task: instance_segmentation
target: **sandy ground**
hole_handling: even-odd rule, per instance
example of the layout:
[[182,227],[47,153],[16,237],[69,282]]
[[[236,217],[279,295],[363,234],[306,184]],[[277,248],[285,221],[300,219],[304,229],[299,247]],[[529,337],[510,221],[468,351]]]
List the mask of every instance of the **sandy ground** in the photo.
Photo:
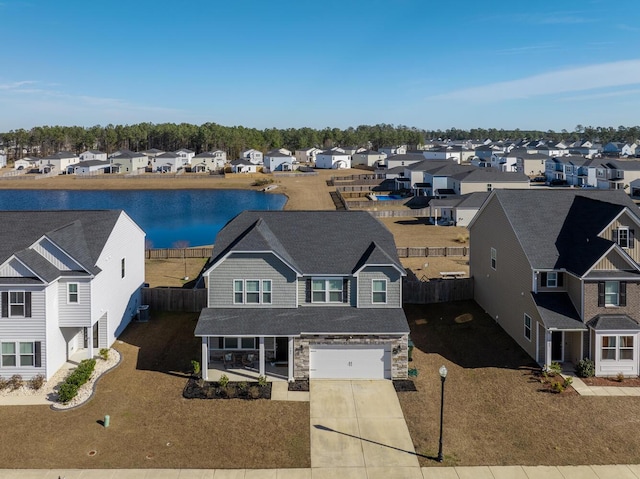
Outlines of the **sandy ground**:
[[[316,170],[318,174],[313,176],[274,177],[270,175],[227,175],[223,178],[206,175],[196,176],[186,174],[182,177],[168,177],[155,174],[147,175],[143,178],[121,179],[105,176],[98,179],[80,179],[72,175],[63,175],[42,180],[14,180],[0,181],[0,189],[156,189],[263,189],[252,185],[259,178],[272,178],[277,186],[272,193],[285,194],[288,198],[285,210],[331,210],[336,209],[329,193],[335,189],[326,185],[331,176],[346,176],[352,174],[364,174],[363,170],[353,169],[351,170]],[[426,225],[424,218],[402,217],[404,218],[384,218],[380,220],[392,232],[399,247],[450,246],[468,246],[468,232],[465,228]],[[468,274],[467,258],[453,257],[431,257],[427,258],[407,258],[402,260],[404,266],[412,270],[418,278],[438,278],[441,271],[464,271]],[[147,261],[147,281],[152,286],[183,286],[184,264],[182,260]],[[194,260],[187,265],[188,276],[193,277],[197,274],[204,261]]]

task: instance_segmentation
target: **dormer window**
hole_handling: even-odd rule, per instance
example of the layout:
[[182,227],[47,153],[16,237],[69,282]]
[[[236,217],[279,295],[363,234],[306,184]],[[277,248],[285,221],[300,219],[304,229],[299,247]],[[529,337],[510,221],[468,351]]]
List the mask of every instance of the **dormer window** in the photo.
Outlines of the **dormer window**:
[[634,230],[627,227],[619,227],[613,230],[613,241],[617,243],[621,247],[630,249],[634,247]]

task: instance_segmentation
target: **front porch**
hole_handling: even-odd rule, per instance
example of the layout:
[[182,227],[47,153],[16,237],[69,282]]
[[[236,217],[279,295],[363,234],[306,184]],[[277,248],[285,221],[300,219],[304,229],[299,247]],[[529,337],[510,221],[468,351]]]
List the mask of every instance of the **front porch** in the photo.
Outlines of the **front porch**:
[[[227,376],[230,381],[257,381],[261,374],[256,363],[254,367],[237,365],[225,367],[223,361],[211,361],[208,366],[206,380],[214,382],[219,380],[223,375]],[[271,382],[288,381],[288,364],[278,365],[274,363],[265,363],[265,376],[267,380]]]

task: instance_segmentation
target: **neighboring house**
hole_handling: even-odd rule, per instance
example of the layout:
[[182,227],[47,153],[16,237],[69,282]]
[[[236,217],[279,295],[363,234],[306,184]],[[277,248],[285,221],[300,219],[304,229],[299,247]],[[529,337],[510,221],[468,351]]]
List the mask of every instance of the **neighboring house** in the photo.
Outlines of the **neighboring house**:
[[216,252],[204,274],[208,290],[208,307],[202,311],[194,333],[202,340],[202,372],[206,380],[209,361],[228,351],[254,353],[259,357],[258,368],[261,375],[265,375],[267,361],[286,366],[288,379],[384,379],[407,378],[407,353],[409,328],[402,307],[402,281],[406,273],[399,261],[393,235],[367,212],[273,211],[245,211],[229,222],[220,232],[215,240]]
[[506,164],[512,164],[515,162],[515,171],[531,176],[539,176],[545,174],[546,162],[549,158],[547,155],[536,153],[529,153],[523,148],[515,148],[502,156]]
[[563,156],[547,159],[545,165],[545,178],[547,182],[551,182],[555,180],[565,181],[568,185],[577,186],[595,186],[595,184],[588,182],[588,168],[592,160],[579,156]]
[[592,157],[598,154],[602,153],[602,145],[593,143],[589,141],[577,141],[570,145],[568,150],[569,154],[583,156],[588,157]]
[[276,152],[284,154],[289,156],[293,156],[293,152],[285,148],[275,148],[277,149],[273,149],[267,152],[267,154],[272,153],[276,153]]
[[384,153],[389,157],[389,156],[398,155],[403,155],[407,153],[407,145],[398,145],[394,146],[383,146],[379,148],[378,149],[379,152]]
[[[343,146],[339,148],[339,151],[341,151],[351,156],[355,154],[366,150],[367,149],[356,146]],[[336,148],[332,148],[332,150],[338,149]]]
[[78,163],[69,167],[67,173],[70,174],[84,175],[104,173],[108,170],[111,171],[111,165],[110,161],[106,160],[103,161],[99,160],[86,160]]
[[474,152],[476,157],[481,160],[485,160],[487,161],[491,159],[493,155],[500,156],[507,151],[504,146],[500,146],[489,144],[484,145],[484,144],[475,148]]
[[[242,152],[240,157],[249,161],[254,164],[259,165],[264,165],[264,156],[262,152],[258,150],[253,149],[249,149]],[[287,153],[290,155],[292,152]],[[286,150],[287,152],[290,150]]]
[[294,167],[294,162],[296,167],[298,166],[295,158],[289,155],[277,151],[273,151],[266,154],[264,158],[264,163],[267,168],[269,172],[280,171],[293,171]]
[[152,170],[156,172],[169,173],[176,173],[180,169],[184,168],[185,164],[185,158],[178,154],[173,152],[166,152],[156,156],[151,159]]
[[71,165],[77,164],[80,160],[78,156],[70,152],[62,151],[39,160],[39,172],[45,173],[54,172],[58,174],[66,174],[68,167]]
[[120,150],[112,155],[109,160],[111,163],[113,173],[121,173],[126,174],[137,173],[142,170],[146,169],[151,161],[149,157],[139,152],[135,152],[128,150]]
[[180,148],[182,149],[176,150],[175,154],[176,154],[182,159],[183,165],[190,165],[192,160],[195,156],[195,152],[189,149],[184,148]]
[[640,161],[633,160],[602,158],[603,159],[593,159],[589,165],[589,168],[595,170],[596,187],[600,189],[617,189],[626,190],[631,182],[640,178]]
[[424,157],[428,160],[448,160],[456,162],[457,164],[470,163],[471,159],[475,154],[475,150],[470,150],[461,146],[443,146],[424,151]]
[[370,150],[365,150],[352,154],[351,161],[352,166],[361,165],[372,167],[377,167],[385,164],[385,160],[387,157],[386,153]]
[[335,150],[327,150],[322,152],[317,153],[315,167],[321,169],[346,169],[351,168],[351,156],[346,153]]
[[25,157],[21,159],[14,162],[14,168],[17,170],[28,170],[39,167],[40,159],[35,157]]
[[[156,148],[152,148],[147,150],[141,152],[141,153],[149,158],[154,158],[164,153],[164,150],[161,150]],[[121,150],[124,151],[129,151],[127,150]]]
[[7,155],[3,153],[0,153],[0,167],[6,167],[7,165]]
[[308,148],[295,151],[295,156],[296,160],[300,163],[308,163],[313,165],[315,163],[316,153],[323,151],[314,147]]
[[425,157],[423,153],[412,153],[408,154],[402,154],[390,156],[386,157],[386,165],[388,169],[392,169],[398,167],[402,167],[424,161]]
[[0,348],[0,376],[7,379],[17,373],[27,380],[41,373],[48,380],[68,360],[76,361],[96,355],[99,348],[107,348],[111,346],[137,312],[140,302],[140,292],[144,282],[144,250],[145,234],[127,214],[121,211],[103,211],[58,211],[0,212],[0,221],[4,226],[3,238],[0,242]]
[[631,199],[621,191],[605,191],[574,189],[520,191],[498,190],[493,192],[470,225],[470,274],[474,279],[474,300],[533,358],[545,368],[554,362],[575,364],[584,357],[594,360],[597,376],[637,376],[640,371],[640,302],[640,244],[635,233],[640,226],[640,211]]
[[227,163],[226,153],[220,150],[218,150],[211,152],[203,152],[193,157],[191,161],[191,165],[192,171],[196,173],[218,171],[223,170]]
[[636,147],[635,143],[631,145],[627,143],[621,142],[609,142],[603,146],[602,150],[603,156],[614,157],[623,157],[634,156]]
[[102,152],[98,150],[87,150],[79,155],[80,161],[107,161],[108,158],[106,153]]
[[476,192],[460,196],[458,195],[440,199],[432,199],[429,203],[430,213],[430,217],[434,219],[443,218],[450,220],[456,226],[467,227],[473,219],[490,194],[489,192]]
[[259,166],[247,160],[243,159],[237,159],[230,163],[233,173],[256,173]]

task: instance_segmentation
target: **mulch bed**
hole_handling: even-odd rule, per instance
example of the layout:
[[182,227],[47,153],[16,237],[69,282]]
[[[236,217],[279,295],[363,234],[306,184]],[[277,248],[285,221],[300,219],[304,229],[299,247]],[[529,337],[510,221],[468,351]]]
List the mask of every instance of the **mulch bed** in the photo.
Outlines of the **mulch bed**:
[[288,391],[299,391],[308,392],[309,390],[309,381],[307,380],[295,380],[297,381],[289,382],[288,385]]
[[210,382],[190,377],[183,391],[183,397],[190,399],[244,399],[248,400],[263,399],[271,399],[271,383],[267,383],[264,387],[253,383],[241,382],[230,382],[224,387],[217,382]]
[[615,378],[593,377],[588,378],[580,378],[584,383],[589,386],[598,386],[621,387],[640,387],[640,378],[625,378],[621,381],[619,381]]
[[396,392],[413,392],[417,391],[414,381],[409,379],[404,379],[400,380],[393,380],[393,385]]

